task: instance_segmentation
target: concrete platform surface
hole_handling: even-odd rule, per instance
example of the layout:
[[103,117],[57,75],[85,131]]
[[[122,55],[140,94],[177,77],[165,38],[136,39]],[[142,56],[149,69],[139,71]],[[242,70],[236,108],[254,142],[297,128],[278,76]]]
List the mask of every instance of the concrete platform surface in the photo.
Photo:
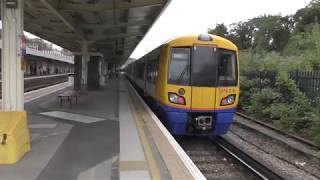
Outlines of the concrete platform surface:
[[108,81],[105,87],[99,90],[82,92],[77,104],[70,105],[66,103],[60,108],[58,97],[56,96],[69,88],[56,87],[56,93],[51,89],[49,95],[38,95],[50,91],[47,89],[42,92],[38,92],[24,105],[27,112],[32,143],[32,148],[31,152],[25,155],[21,161],[13,165],[0,165],[0,180],[59,180],[132,179],[151,179],[157,177],[161,179],[172,179],[164,163],[158,150],[153,142],[149,131],[137,120],[134,109],[129,99],[128,89],[123,79],[117,79]]

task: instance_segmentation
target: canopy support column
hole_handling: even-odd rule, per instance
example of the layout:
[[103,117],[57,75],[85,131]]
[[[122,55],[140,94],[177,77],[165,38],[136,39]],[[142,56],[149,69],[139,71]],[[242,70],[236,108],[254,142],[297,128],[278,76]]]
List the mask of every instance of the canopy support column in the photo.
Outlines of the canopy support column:
[[2,30],[2,61],[1,65],[2,73],[2,109],[6,111],[20,111],[24,110],[24,76],[21,64],[23,56],[22,48],[25,48],[25,43],[23,46],[24,34],[23,36],[24,22],[24,0],[17,0],[17,7],[10,7],[6,5],[6,1],[1,3]]

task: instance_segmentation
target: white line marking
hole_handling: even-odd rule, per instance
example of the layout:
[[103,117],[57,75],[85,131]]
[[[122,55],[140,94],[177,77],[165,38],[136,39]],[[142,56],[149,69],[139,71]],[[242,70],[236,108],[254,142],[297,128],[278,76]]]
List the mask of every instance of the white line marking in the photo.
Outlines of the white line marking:
[[48,112],[44,112],[39,114],[47,116],[61,119],[74,121],[84,123],[92,123],[106,120],[106,119],[94,117],[71,113],[59,111],[52,111]]
[[55,128],[57,124],[49,123],[45,124],[30,124],[29,127],[31,129],[50,129]]

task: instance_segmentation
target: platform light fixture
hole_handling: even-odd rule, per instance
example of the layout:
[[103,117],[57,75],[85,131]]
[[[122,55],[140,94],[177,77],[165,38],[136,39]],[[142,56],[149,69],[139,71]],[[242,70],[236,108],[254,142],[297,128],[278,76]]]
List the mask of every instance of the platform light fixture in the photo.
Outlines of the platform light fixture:
[[17,9],[18,7],[18,0],[6,0],[5,4],[6,2],[6,8],[13,9]]

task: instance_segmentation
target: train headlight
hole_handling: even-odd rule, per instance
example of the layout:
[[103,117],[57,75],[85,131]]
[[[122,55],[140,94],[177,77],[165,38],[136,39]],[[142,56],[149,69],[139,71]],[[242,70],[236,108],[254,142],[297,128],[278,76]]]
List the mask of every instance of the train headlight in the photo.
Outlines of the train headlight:
[[220,106],[224,106],[234,104],[236,97],[236,95],[234,94],[230,95],[227,95],[229,96],[222,98],[220,105]]
[[172,103],[176,104],[185,105],[186,103],[185,98],[183,96],[179,96],[179,95],[175,93],[169,92],[168,95],[169,101]]

